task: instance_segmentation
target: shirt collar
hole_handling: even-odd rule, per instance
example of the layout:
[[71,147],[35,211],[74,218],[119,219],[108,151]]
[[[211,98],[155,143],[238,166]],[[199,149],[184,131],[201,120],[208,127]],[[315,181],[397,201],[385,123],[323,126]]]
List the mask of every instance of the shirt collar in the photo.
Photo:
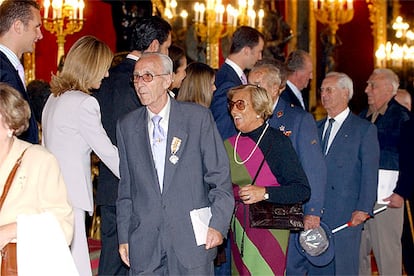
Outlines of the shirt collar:
[[[340,113],[332,119],[336,120],[334,121],[336,122],[340,125],[342,125],[342,124],[348,116],[350,112],[350,110],[348,106],[347,108]],[[330,118],[333,118],[329,116],[328,116],[327,120],[328,122]]]
[[242,76],[244,72],[243,71],[240,67],[239,65],[238,65],[234,62],[228,58],[226,58],[225,63],[229,65],[229,66],[233,68],[233,69],[240,78]]
[[2,44],[0,44],[0,51],[2,51],[6,56],[15,68],[17,69],[17,66],[21,64],[20,60],[19,59],[15,53],[10,49],[4,45]]
[[158,114],[156,114],[152,112],[147,108],[149,119],[148,117],[150,124],[152,119],[155,115],[158,115],[162,117],[162,119],[160,122],[165,131],[168,126],[169,116],[171,107],[171,103],[170,96],[168,96],[167,103],[163,108]]
[[295,95],[296,96],[299,98],[302,98],[301,92],[300,91],[293,83],[288,80],[287,79],[287,84],[291,89]]
[[377,110],[375,110],[371,107],[373,106],[369,106],[368,111],[366,117],[368,117],[372,115],[373,115],[376,111],[378,115],[379,114],[384,115],[388,107],[388,105],[389,101],[388,101]]
[[135,55],[131,54],[129,54],[125,57],[136,61],[138,61],[139,57]]

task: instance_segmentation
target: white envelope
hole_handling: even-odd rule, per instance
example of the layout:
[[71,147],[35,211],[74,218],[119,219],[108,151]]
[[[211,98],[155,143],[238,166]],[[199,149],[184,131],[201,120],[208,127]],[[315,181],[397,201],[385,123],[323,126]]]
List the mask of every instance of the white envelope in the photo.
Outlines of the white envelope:
[[388,197],[392,194],[394,189],[395,189],[397,183],[399,172],[399,171],[394,170],[390,170],[380,169],[379,171],[378,180],[377,201],[378,204],[386,204],[390,203],[388,202],[383,201],[383,199]]
[[205,208],[195,209],[191,211],[190,212],[190,216],[196,240],[197,246],[203,245],[206,244],[207,233],[210,220],[212,216],[210,207],[203,207]]

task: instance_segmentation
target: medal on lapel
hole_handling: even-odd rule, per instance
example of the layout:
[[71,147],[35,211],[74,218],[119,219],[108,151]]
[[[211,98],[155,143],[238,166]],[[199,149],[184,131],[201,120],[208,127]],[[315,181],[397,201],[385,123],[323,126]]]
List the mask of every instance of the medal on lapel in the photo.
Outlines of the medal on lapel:
[[173,137],[171,144],[171,155],[169,159],[169,160],[172,164],[176,164],[178,162],[179,158],[176,154],[178,151],[180,147],[181,143],[181,139],[177,138],[178,137]]

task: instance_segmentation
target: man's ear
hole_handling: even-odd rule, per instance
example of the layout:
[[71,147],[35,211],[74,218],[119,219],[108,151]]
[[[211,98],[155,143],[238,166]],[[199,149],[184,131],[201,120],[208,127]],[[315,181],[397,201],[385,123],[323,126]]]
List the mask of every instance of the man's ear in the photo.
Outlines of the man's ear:
[[246,46],[242,48],[242,53],[246,56],[250,54],[250,49],[251,51],[250,47]]
[[147,50],[145,51],[148,52],[158,52],[160,47],[160,44],[158,40],[156,39],[154,39],[151,43]]
[[11,27],[14,31],[15,33],[20,34],[23,32],[24,28],[24,23],[20,20],[16,20],[12,25],[12,27]]

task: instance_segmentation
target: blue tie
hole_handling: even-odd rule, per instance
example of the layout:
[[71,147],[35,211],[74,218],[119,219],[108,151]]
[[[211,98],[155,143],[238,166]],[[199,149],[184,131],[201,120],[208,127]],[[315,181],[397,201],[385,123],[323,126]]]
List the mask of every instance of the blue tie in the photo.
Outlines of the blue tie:
[[328,144],[330,135],[332,128],[333,122],[336,121],[332,118],[330,118],[329,121],[329,123],[325,133],[324,137],[322,141],[322,146],[323,152],[326,156],[327,152]]
[[154,126],[153,131],[153,140],[152,145],[153,157],[158,177],[159,185],[162,193],[165,161],[166,141],[165,137],[165,133],[160,124],[161,116],[156,115],[151,119],[152,121]]
[[155,143],[159,143],[165,138],[165,134],[160,124],[162,117],[158,115],[156,115],[151,119],[152,121],[154,126],[153,133],[153,145],[157,144]]

